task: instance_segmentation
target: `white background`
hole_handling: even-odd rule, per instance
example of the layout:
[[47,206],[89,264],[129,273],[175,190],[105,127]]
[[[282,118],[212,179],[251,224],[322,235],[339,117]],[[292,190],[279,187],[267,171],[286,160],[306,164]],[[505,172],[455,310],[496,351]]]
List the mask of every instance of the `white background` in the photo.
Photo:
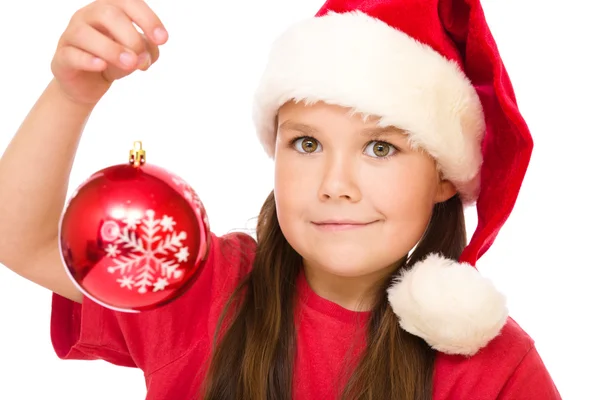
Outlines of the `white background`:
[[[484,8],[514,84],[520,105],[532,131],[537,146],[517,206],[491,250],[482,258],[479,268],[507,294],[512,315],[536,341],[540,353],[565,400],[598,398],[598,324],[600,297],[598,287],[599,209],[597,205],[598,173],[600,62],[595,50],[600,39],[593,2],[573,0],[567,3],[517,0],[484,1]],[[177,0],[149,1],[170,32],[170,42],[162,50],[161,60],[147,73],[138,73],[115,86],[100,104],[88,124],[73,171],[70,191],[93,172],[112,164],[125,162],[133,140],[142,139],[150,161],[185,177],[199,193],[209,213],[213,231],[218,234],[253,226],[253,220],[272,185],[271,164],[255,139],[250,117],[252,93],[264,63],[270,41],[290,22],[313,14],[322,4],[319,0],[187,1]],[[101,361],[59,361],[52,349],[49,336],[50,292],[0,267],[0,399],[13,400],[46,398],[75,399],[143,399],[145,395],[143,376],[138,370],[117,367]],[[0,6],[0,151],[4,148],[51,77],[49,65],[58,39],[74,11],[87,3],[81,0],[3,1]],[[474,229],[475,217],[472,209],[468,213],[469,231]],[[31,159],[31,168],[45,168]]]

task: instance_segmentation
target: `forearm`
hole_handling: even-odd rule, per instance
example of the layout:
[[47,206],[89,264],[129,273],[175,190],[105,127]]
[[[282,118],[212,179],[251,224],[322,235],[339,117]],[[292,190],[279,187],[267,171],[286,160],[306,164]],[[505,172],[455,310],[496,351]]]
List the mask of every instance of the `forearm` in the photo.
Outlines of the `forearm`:
[[25,119],[0,160],[0,262],[12,269],[19,268],[24,258],[31,256],[35,249],[57,236],[59,219],[65,202],[70,172],[82,132],[93,107],[78,104],[68,99],[60,90],[53,80],[42,94]]

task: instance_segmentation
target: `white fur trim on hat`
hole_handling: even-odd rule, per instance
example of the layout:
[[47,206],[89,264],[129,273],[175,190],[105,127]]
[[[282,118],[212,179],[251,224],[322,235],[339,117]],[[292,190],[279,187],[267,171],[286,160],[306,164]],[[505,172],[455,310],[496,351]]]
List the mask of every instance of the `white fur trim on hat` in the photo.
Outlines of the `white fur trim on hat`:
[[430,153],[437,160],[444,177],[453,181],[466,204],[476,199],[479,187],[479,171],[482,160],[480,143],[484,130],[483,110],[476,92],[460,67],[429,47],[379,20],[360,12],[348,12],[343,14],[332,13],[300,22],[288,29],[274,44],[263,76],[256,92],[254,107],[254,119],[259,137],[268,155],[274,156],[276,117],[279,107],[291,100],[308,103],[325,102],[350,108],[359,113],[380,117],[382,126],[394,126],[407,131],[411,142]]
[[474,267],[467,263],[459,263],[436,254],[432,254],[403,273],[388,289],[388,298],[394,312],[399,318],[401,327],[414,335],[422,338],[433,348],[441,352],[449,354],[473,355],[499,334],[506,322],[508,315],[505,298],[488,279],[484,278]]

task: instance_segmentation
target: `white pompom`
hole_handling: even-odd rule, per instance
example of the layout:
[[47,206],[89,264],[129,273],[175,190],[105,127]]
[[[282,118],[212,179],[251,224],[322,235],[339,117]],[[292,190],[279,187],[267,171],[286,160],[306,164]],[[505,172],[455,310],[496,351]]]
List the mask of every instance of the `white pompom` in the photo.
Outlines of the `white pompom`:
[[412,334],[422,338],[435,350],[449,354],[473,355],[499,334],[508,317],[505,297],[494,286],[489,279],[485,278],[471,265],[447,259],[437,254],[432,254],[403,273],[388,289],[388,298],[394,312],[399,318],[401,327]]

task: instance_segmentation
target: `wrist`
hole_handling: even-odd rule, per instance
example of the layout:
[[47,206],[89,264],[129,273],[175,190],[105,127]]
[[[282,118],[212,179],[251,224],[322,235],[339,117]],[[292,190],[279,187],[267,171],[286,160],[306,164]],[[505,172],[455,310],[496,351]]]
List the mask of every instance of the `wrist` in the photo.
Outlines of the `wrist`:
[[48,92],[58,101],[64,104],[68,107],[73,110],[80,111],[84,113],[91,113],[97,104],[99,102],[93,102],[88,103],[76,100],[63,90],[59,82],[53,77],[48,87]]

